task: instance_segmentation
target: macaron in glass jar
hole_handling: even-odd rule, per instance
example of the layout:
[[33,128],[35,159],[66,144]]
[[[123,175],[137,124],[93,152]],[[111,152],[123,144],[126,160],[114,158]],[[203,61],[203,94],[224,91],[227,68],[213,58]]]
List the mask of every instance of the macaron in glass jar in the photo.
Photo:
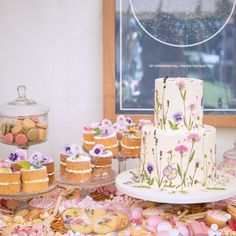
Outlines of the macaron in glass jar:
[[234,143],[234,148],[231,149],[224,152],[223,157],[223,161],[219,164],[218,169],[227,173],[231,175],[236,176],[236,139]]
[[31,145],[41,143],[47,141],[48,135],[48,113],[49,109],[45,106],[41,105],[30,99],[26,98],[26,87],[22,85],[17,87],[18,96],[16,100],[0,106],[0,142],[11,145],[15,145],[21,148],[27,148]]

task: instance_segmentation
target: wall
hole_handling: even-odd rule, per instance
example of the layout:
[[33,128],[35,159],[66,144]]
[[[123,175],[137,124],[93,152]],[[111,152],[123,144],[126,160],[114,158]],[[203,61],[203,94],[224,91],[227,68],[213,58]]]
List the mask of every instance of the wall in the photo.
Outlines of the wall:
[[[48,105],[50,108],[50,136],[47,143],[32,147],[30,151],[37,150],[44,152],[58,160],[59,151],[65,143],[81,143],[81,129],[84,125],[102,118],[102,0],[25,0],[0,0],[0,103],[4,103],[16,97],[16,86],[20,84],[25,84],[28,89],[28,97],[32,98],[41,103]],[[225,150],[231,148],[236,134],[235,129],[218,129],[217,136],[218,154],[219,158]],[[0,144],[0,154],[3,158],[7,156],[9,152],[16,148]],[[133,161],[129,161],[128,166],[134,165]]]

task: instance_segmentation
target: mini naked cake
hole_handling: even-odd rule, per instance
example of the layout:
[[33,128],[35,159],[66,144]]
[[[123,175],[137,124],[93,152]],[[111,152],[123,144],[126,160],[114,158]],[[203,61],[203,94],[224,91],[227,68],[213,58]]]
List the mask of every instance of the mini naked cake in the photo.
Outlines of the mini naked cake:
[[98,144],[105,146],[107,150],[110,150],[114,155],[118,153],[119,149],[117,135],[117,131],[112,124],[111,120],[105,119],[102,121],[101,121],[100,125],[94,137],[95,143]]
[[43,192],[48,190],[48,186],[49,180],[47,176],[47,171],[46,167],[41,165],[41,163],[30,164],[29,162],[22,162],[21,164],[23,168],[21,169],[22,183],[22,190],[23,192],[30,193]]
[[75,182],[73,183],[80,182],[85,182],[90,181],[92,169],[91,166],[91,159],[90,157],[85,155],[86,154],[76,154],[78,155],[73,155],[66,159],[66,178],[71,182]]
[[106,151],[106,147],[102,145],[95,145],[95,147],[88,153],[90,154],[92,158],[92,162],[93,172],[92,171],[93,176],[97,177],[102,176],[106,176],[111,174],[112,172],[112,160],[113,154],[111,151],[107,150]]
[[0,163],[0,194],[4,194],[9,195],[16,194],[20,192],[21,185],[20,178],[20,173],[19,171],[15,171],[12,165],[9,161],[5,161],[1,160]]
[[16,171],[20,171],[22,167],[16,163],[19,163],[17,162],[27,161],[27,154],[26,150],[22,149],[18,149],[14,152],[10,153],[10,156],[9,154],[8,158],[12,163],[13,166]]
[[145,124],[149,124],[152,122],[149,120],[140,120],[138,125],[131,125],[126,131],[122,133],[122,138],[120,144],[121,148],[121,152],[122,156],[131,157],[139,156],[140,155],[141,141],[141,136],[142,128]]
[[126,117],[123,115],[119,115],[118,117],[117,115],[116,123],[113,124],[113,126],[117,131],[117,139],[120,141],[122,137],[122,134],[127,131],[129,126],[133,123],[132,119],[130,117]]
[[96,132],[94,128],[92,127],[84,127],[83,130],[82,135],[83,133],[83,149],[88,152],[93,148],[95,144],[94,137],[94,136]]
[[66,162],[67,158],[76,153],[81,152],[81,147],[76,144],[73,144],[69,145],[65,145],[65,146],[61,152],[60,155],[60,172],[62,176],[65,172],[66,166]]
[[50,157],[48,157],[39,152],[33,152],[29,158],[29,162],[31,163],[35,163],[39,162],[44,166],[45,166],[47,170],[47,174],[49,179],[49,185],[53,184],[55,181],[55,169],[54,160]]

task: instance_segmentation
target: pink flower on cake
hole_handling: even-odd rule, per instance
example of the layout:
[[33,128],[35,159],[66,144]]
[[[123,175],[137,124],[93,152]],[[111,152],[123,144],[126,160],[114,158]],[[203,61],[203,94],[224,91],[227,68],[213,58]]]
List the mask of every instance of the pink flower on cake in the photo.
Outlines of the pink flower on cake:
[[177,87],[181,90],[185,88],[185,84],[186,85],[184,80],[180,78],[178,79],[177,79],[176,83]]
[[184,145],[180,145],[175,147],[175,151],[182,153],[187,152],[188,151],[188,147]]
[[194,111],[196,108],[196,104],[192,104],[194,103],[190,104],[189,103],[189,107],[190,111]]
[[169,165],[163,170],[163,175],[169,180],[171,181],[172,180],[176,178],[177,174],[177,169],[172,167],[173,166]]
[[202,139],[201,138],[198,134],[192,133],[194,134],[189,134],[187,138],[187,140],[196,143],[194,142],[198,142]]

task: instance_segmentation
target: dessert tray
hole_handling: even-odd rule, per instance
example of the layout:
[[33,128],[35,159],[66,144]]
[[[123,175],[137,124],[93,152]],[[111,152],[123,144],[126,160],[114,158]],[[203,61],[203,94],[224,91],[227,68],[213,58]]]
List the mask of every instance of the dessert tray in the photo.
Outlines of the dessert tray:
[[115,183],[118,190],[125,194],[135,198],[156,202],[163,203],[186,204],[204,203],[218,201],[226,199],[232,197],[236,194],[236,178],[223,172],[219,171],[217,173],[217,177],[216,184],[204,190],[191,190],[184,192],[180,192],[154,189],[137,181],[138,175],[138,169],[132,169],[119,174],[116,179]]
[[83,190],[91,189],[95,188],[109,185],[114,183],[115,182],[116,174],[113,170],[112,173],[109,175],[98,177],[94,178],[93,176],[89,182],[73,183],[66,178],[65,175],[60,175],[59,173],[56,177],[56,181],[58,186],[69,188],[77,188]]
[[40,197],[50,193],[56,189],[56,185],[52,185],[50,186],[49,187],[47,191],[46,191],[34,193],[27,193],[21,192],[17,194],[11,195],[0,194],[0,199],[12,200],[27,201],[30,199],[37,197]]

